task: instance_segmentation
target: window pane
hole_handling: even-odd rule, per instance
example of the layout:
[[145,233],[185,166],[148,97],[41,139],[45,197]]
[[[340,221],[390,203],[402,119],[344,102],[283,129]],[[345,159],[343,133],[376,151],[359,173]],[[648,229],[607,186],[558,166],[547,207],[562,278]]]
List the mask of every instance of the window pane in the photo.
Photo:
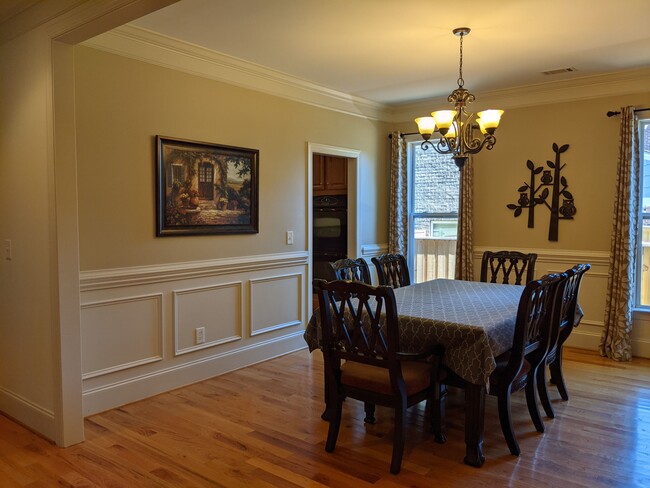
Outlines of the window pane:
[[417,283],[439,278],[453,279],[455,274],[455,263],[457,219],[425,218],[414,217],[414,244],[415,248],[414,263],[414,281]]
[[459,180],[460,172],[454,162],[449,155],[441,155],[431,148],[426,151],[417,144],[414,149],[414,213],[458,214]]
[[413,282],[417,283],[439,278],[453,279],[455,274],[455,260],[460,173],[450,155],[442,155],[430,148],[426,151],[421,148],[420,142],[413,142],[410,147],[412,170],[410,181],[411,201],[410,227],[412,247]]
[[641,264],[640,268],[641,272],[641,277],[639,281],[641,285],[640,296],[640,304],[646,306],[650,305],[650,219],[644,218],[642,222],[642,249]]
[[650,306],[650,120],[642,120],[639,125],[641,170],[643,175],[642,184],[642,195],[640,201],[642,215],[639,239],[640,240],[639,247],[641,255],[638,257],[637,278],[640,288],[638,292],[639,303],[636,305],[645,306]]

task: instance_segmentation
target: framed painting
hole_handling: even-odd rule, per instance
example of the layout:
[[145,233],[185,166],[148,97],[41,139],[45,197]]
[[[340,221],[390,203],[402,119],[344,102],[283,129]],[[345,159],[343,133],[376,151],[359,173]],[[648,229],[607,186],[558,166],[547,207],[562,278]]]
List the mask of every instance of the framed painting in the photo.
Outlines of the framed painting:
[[258,177],[259,150],[236,147],[171,138],[157,135],[156,140],[156,218],[157,236],[258,233]]

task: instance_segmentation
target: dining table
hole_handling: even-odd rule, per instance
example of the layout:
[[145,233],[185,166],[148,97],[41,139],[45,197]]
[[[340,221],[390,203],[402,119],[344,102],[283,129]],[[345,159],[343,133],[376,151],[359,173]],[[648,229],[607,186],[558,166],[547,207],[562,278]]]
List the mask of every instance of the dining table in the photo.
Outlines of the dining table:
[[[397,306],[400,344],[402,352],[423,352],[435,345],[441,345],[445,348],[441,363],[465,381],[465,436],[466,448],[465,463],[478,467],[484,464],[483,443],[485,397],[490,387],[489,382],[490,374],[496,369],[496,358],[512,347],[517,310],[525,286],[445,279],[436,279],[394,289],[395,301]],[[320,313],[316,310],[309,321],[304,334],[304,338],[311,352],[320,348]]]

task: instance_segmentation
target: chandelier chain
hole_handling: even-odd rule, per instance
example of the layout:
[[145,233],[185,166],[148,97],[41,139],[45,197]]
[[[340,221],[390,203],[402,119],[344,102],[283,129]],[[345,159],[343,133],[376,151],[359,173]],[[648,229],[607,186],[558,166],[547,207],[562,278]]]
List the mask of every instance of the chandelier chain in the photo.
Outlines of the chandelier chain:
[[460,46],[459,67],[459,77],[457,81],[459,88],[461,88],[464,86],[463,71],[462,73],[463,63],[463,39],[464,35],[462,32],[460,35]]

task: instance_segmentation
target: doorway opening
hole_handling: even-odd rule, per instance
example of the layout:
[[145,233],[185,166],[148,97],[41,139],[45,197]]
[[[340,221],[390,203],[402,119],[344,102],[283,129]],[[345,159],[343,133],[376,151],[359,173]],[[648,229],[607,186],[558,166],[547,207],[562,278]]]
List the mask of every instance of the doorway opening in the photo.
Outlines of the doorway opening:
[[[343,250],[345,257],[356,258],[361,255],[358,222],[358,181],[360,150],[325,145],[314,143],[308,143],[307,152],[307,218],[309,263],[307,285],[306,283],[307,296],[312,296],[312,282],[314,274],[314,240],[315,236],[314,227],[314,198],[323,195],[323,191],[332,193],[332,197],[340,201],[342,196],[346,197],[345,227],[341,230],[341,220],[337,218],[338,224],[338,232],[346,233],[346,243]],[[324,178],[326,169],[318,165],[325,164],[327,157],[331,157],[332,173],[333,177],[328,180],[328,188],[325,188],[325,179],[321,179],[321,174]],[[343,161],[345,161],[345,186],[344,190],[340,171]],[[310,317],[313,309],[313,301],[308,301],[312,309],[307,311]],[[332,232],[331,228],[323,229],[325,233]],[[331,220],[322,220],[324,225]]]

